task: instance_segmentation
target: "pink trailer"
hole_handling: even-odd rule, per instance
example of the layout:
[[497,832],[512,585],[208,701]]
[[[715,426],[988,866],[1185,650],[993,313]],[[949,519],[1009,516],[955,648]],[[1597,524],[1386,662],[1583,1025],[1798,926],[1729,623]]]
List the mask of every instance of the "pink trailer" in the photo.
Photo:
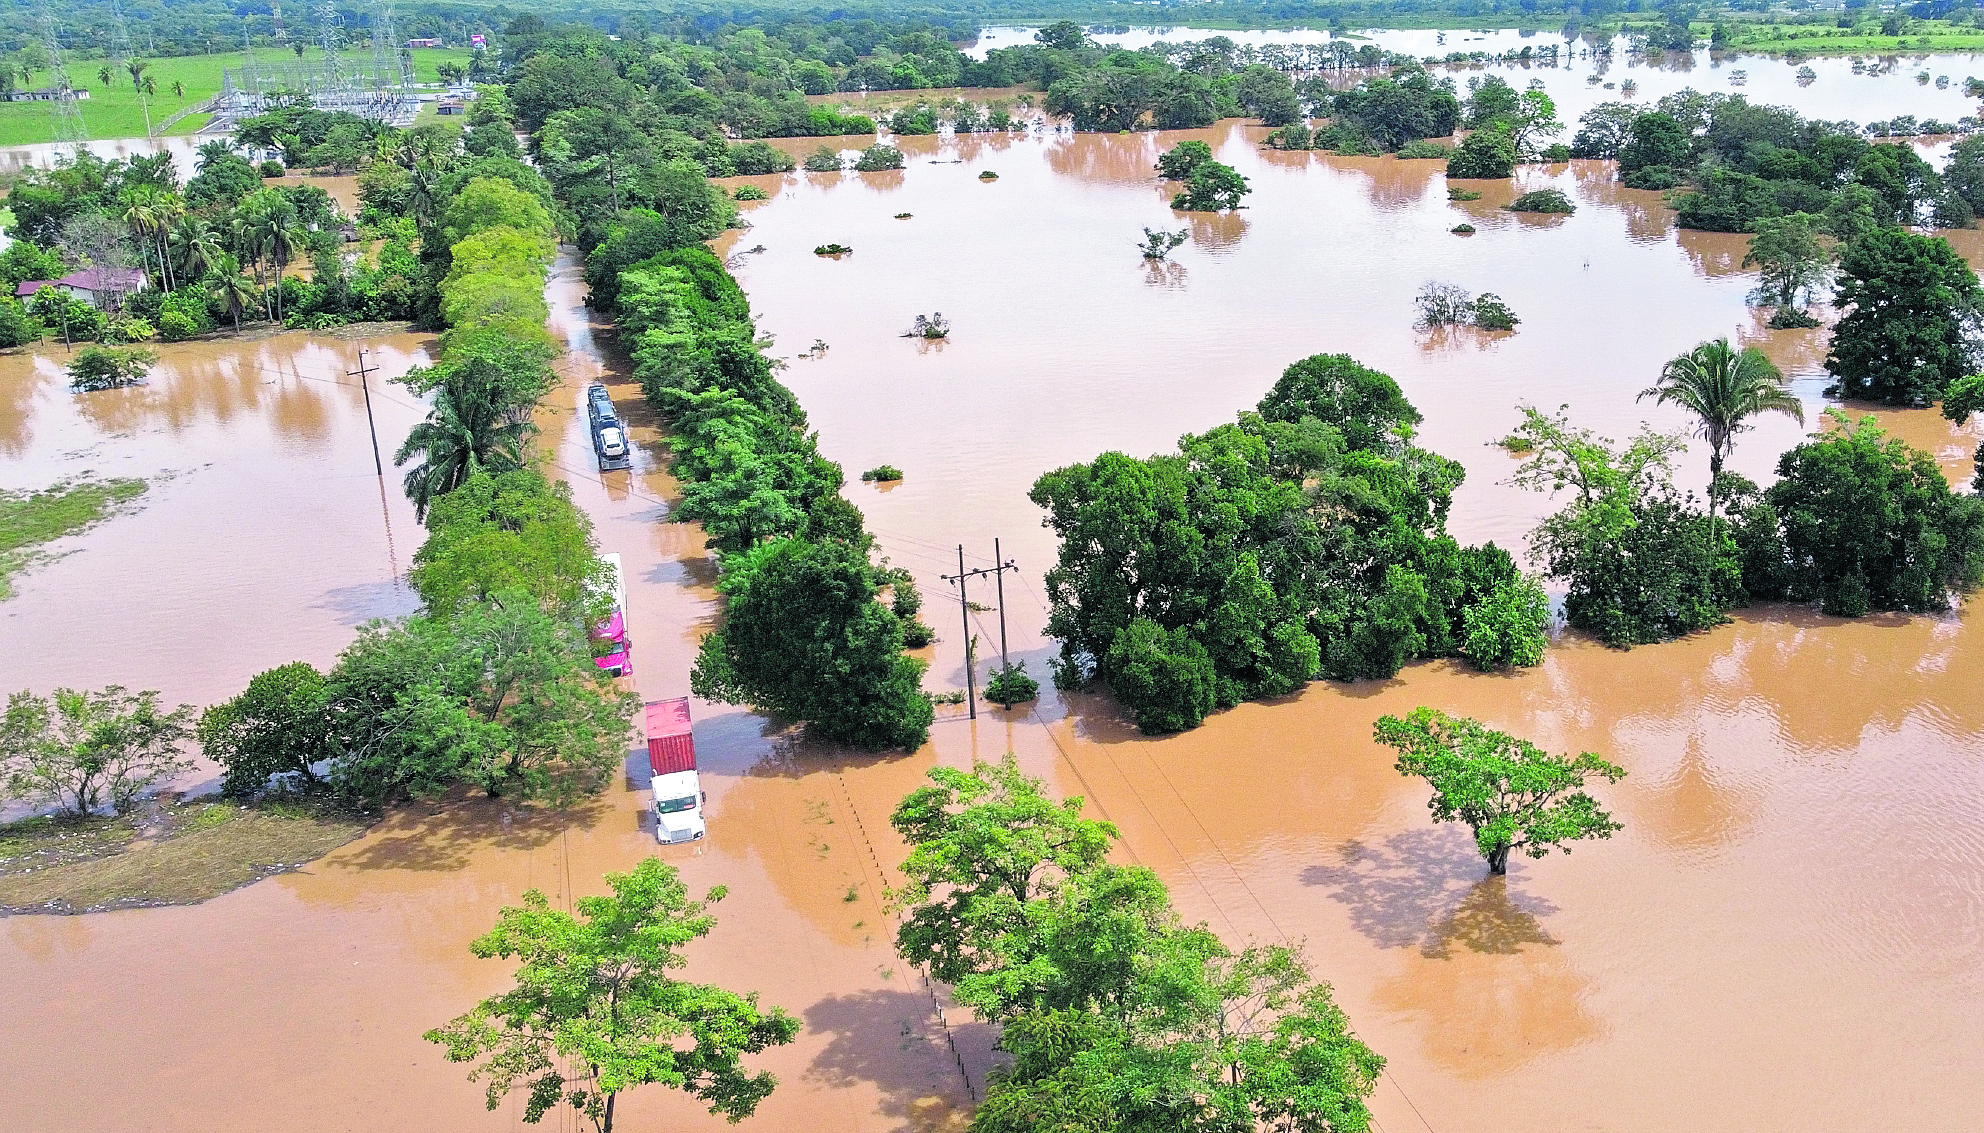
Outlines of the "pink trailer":
[[696,764],[688,698],[648,702],[645,706],[645,728],[652,774],[661,775],[695,770]]

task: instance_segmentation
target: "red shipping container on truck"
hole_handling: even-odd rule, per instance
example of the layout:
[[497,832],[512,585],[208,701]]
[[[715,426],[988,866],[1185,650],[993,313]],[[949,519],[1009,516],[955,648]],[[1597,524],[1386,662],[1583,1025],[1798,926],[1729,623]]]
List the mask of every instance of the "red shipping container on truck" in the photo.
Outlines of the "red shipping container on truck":
[[645,703],[645,727],[652,774],[659,775],[694,770],[696,766],[688,697]]

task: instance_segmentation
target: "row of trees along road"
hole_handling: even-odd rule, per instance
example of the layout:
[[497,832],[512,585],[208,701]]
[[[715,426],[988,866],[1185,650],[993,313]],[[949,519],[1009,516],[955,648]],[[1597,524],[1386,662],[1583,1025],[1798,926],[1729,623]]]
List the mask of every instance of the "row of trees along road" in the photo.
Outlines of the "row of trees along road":
[[208,710],[199,728],[208,752],[227,767],[226,791],[250,796],[277,775],[373,806],[469,784],[493,794],[560,802],[601,789],[621,763],[638,698],[601,674],[593,663],[586,630],[604,613],[599,585],[604,573],[589,523],[563,485],[548,482],[532,461],[530,415],[554,382],[543,289],[557,234],[551,189],[536,172],[509,154],[474,155],[440,132],[429,131],[361,177],[368,210],[404,207],[420,243],[420,305],[444,325],[439,360],[398,380],[433,405],[397,452],[405,490],[429,529],[409,574],[423,607],[410,619],[367,624],[326,674],[301,661],[258,675],[240,697]]
[[921,600],[907,574],[877,565],[861,512],[840,495],[844,470],[821,455],[794,396],[776,380],[741,290],[704,242],[735,221],[734,206],[695,163],[673,152],[690,130],[721,132],[713,104],[681,103],[712,112],[707,119],[644,110],[616,116],[613,130],[579,129],[599,108],[583,84],[541,81],[596,66],[597,34],[585,29],[546,29],[515,62],[517,100],[542,124],[533,144],[559,153],[547,169],[560,200],[575,220],[593,307],[614,318],[646,398],[673,427],[669,454],[684,497],[671,518],[701,524],[720,560],[725,621],[703,641],[690,684],[699,697],[754,707],[809,726],[821,738],[874,750],[920,747],[935,713],[920,685],[925,663],[903,653],[908,643],[927,644],[931,630],[917,620]]

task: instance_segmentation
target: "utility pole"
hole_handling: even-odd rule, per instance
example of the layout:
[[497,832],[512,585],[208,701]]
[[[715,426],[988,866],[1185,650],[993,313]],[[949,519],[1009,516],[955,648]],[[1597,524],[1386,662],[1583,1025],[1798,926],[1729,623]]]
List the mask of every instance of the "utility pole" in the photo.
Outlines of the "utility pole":
[[375,470],[383,482],[383,466],[377,439],[376,427],[369,391],[369,375],[371,371],[366,364],[366,349],[361,347],[359,353],[360,365],[358,371],[348,371],[346,376],[359,376],[364,395],[370,433],[375,459]]
[[[1001,557],[999,540],[995,539],[995,566],[988,568],[965,570],[962,544],[958,546],[959,562],[959,574],[955,576],[940,576],[943,580],[957,583],[960,590],[961,612],[967,652],[967,690],[971,719],[975,719],[975,682],[971,630],[969,622],[970,607],[965,595],[965,584],[968,577],[993,575],[997,586],[1000,621],[1000,642],[1002,670],[1010,670],[1004,613],[1003,592],[1003,574],[1009,570],[1017,571],[1016,564]],[[1011,708],[1011,702],[1002,702],[1002,707]]]
[[975,720],[975,684],[973,654],[973,638],[969,621],[969,604],[966,594],[966,581],[969,575],[965,570],[962,543],[958,546],[959,572],[957,576],[941,576],[947,581],[955,581],[959,587],[962,625],[966,651],[967,699],[969,718]]

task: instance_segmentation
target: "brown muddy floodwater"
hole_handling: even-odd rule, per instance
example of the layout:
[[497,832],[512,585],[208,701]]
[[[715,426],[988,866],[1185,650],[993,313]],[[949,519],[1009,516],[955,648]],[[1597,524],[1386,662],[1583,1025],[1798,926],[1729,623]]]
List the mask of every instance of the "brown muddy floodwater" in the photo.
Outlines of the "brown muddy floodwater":
[[[1772,606],[1685,641],[1619,653],[1565,634],[1537,671],[1484,677],[1445,663],[1227,712],[1182,737],[1141,738],[1099,697],[1049,694],[1037,710],[944,716],[923,752],[880,759],[807,746],[732,707],[697,705],[697,740],[710,796],[708,840],[660,852],[695,886],[729,885],[717,932],[695,949],[688,974],[757,990],[807,1021],[799,1042],[758,1059],[782,1080],[749,1128],[832,1130],[955,1129],[984,1082],[991,1036],[954,1013],[947,1030],[921,980],[893,958],[879,893],[900,853],[885,816],[927,768],[1005,752],[1123,827],[1122,856],[1159,870],[1184,910],[1232,940],[1303,941],[1365,1038],[1391,1061],[1374,1103],[1382,1131],[1551,1130],[1969,1130],[1984,1099],[1984,956],[1984,641],[1963,617],[1838,619]],[[1040,471],[1113,448],[1145,455],[1250,406],[1293,359],[1340,350],[1396,375],[1426,417],[1422,441],[1469,467],[1450,525],[1460,538],[1517,545],[1549,503],[1504,484],[1513,462],[1493,447],[1523,402],[1556,407],[1613,435],[1680,418],[1632,401],[1670,355],[1720,333],[1764,343],[1816,416],[1824,332],[1764,332],[1743,302],[1742,238],[1674,233],[1656,195],[1617,190],[1598,165],[1525,172],[1520,189],[1556,183],[1581,203],[1575,217],[1537,222],[1498,211],[1510,189],[1451,206],[1434,164],[1255,154],[1247,128],[1199,132],[1257,188],[1237,217],[1176,216],[1148,170],[1166,136],[920,140],[903,173],[754,178],[777,191],[725,245],[828,452],[852,473],[889,461],[908,474],[893,490],[849,484],[894,561],[917,571],[939,632],[929,687],[962,686],[962,638],[939,580],[961,541],[982,565],[996,535],[1023,569],[1006,603],[1014,650],[1044,675],[1040,577],[1054,549],[1024,491]],[[644,781],[631,758],[626,782],[572,815],[541,816],[489,801],[413,808],[319,862],[194,908],[10,919],[0,926],[0,1050],[19,1110],[54,1126],[175,1130],[518,1129],[518,1106],[496,1110],[418,1035],[505,984],[507,966],[469,959],[465,945],[528,885],[566,902],[657,849],[641,825]],[[280,344],[328,382],[348,346],[293,336],[202,353],[126,409],[64,394],[52,364],[6,363],[0,484],[38,486],[72,470],[177,476],[23,581],[5,616],[4,687],[117,681],[206,702],[282,659],[330,660],[360,617],[406,608],[392,581],[419,537],[390,483],[382,514],[354,391],[306,382],[251,387],[241,375]],[[620,359],[595,341],[569,257],[549,289],[568,382],[540,420],[604,547],[625,557],[640,692],[678,696],[713,608],[713,568],[694,529],[662,523],[676,492]],[[1475,716],[1558,749],[1602,751],[1632,774],[1603,793],[1625,832],[1490,881],[1463,832],[1428,825],[1425,797],[1369,739],[1373,718],[1423,703]],[[1524,321],[1515,335],[1432,338],[1411,329],[1410,297],[1429,277],[1502,294]],[[610,381],[643,451],[632,473],[596,474],[575,410],[594,376]],[[1881,415],[1960,477],[1976,440],[1927,412]],[[723,1127],[683,1099],[651,1087],[626,1099],[629,1129]],[[1800,430],[1774,418],[1739,440],[1733,466],[1761,479]],[[1172,267],[1147,268],[1133,248],[1145,226],[1192,230]],[[939,310],[956,329],[941,346],[897,338],[915,315]],[[402,405],[381,436],[389,452],[418,413]],[[837,262],[810,253],[835,240],[858,250]],[[997,615],[978,614],[973,632],[996,643]],[[1706,476],[1698,450],[1680,476]]]

